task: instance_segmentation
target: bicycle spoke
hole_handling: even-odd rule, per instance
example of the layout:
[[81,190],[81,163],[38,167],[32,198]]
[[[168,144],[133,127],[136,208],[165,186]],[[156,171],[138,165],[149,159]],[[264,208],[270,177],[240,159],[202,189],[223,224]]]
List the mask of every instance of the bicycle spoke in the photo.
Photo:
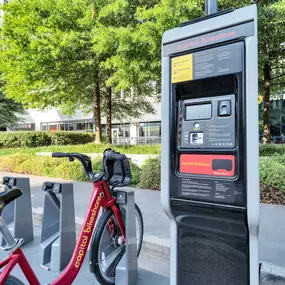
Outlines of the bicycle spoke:
[[115,269],[118,262],[122,257],[125,251],[125,245],[117,249],[104,259],[104,265],[105,269],[104,271],[107,276],[113,276],[109,274],[115,273],[114,272],[114,267]]
[[107,245],[108,246],[101,251],[104,252],[108,249],[109,249],[112,244],[113,246],[113,241],[112,241]]

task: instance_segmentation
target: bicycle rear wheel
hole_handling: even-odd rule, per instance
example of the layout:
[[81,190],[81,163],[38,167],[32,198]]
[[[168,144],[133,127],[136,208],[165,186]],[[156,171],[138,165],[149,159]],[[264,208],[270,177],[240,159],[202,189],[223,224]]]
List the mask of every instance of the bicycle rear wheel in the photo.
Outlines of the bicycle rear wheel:
[[[111,285],[115,284],[115,278],[116,268],[118,264],[123,256],[126,250],[124,241],[116,219],[114,214],[111,209],[107,209],[102,215],[100,219],[93,235],[91,246],[90,257],[90,261],[93,266],[93,271],[96,278],[99,283],[103,285]],[[135,211],[136,226],[137,238],[137,250],[139,255],[141,249],[143,237],[143,221],[141,212],[138,206],[136,204]]]

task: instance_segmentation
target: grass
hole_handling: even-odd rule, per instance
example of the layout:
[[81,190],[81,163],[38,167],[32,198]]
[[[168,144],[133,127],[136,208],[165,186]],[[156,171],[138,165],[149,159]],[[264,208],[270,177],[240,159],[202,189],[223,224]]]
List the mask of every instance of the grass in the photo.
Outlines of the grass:
[[18,153],[29,154],[34,154],[38,152],[68,152],[91,153],[102,153],[107,148],[111,148],[122,153],[129,154],[160,154],[160,145],[144,145],[122,146],[117,146],[102,144],[89,143],[82,145],[77,145],[55,146],[56,145],[51,146],[32,148],[26,148],[4,149],[0,149],[0,156],[4,156],[6,155]]

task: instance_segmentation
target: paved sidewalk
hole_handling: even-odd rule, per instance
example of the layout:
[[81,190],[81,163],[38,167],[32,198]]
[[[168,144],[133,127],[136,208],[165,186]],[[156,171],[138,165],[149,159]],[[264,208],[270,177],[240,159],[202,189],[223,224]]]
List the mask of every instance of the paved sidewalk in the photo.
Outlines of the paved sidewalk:
[[[261,207],[260,234],[260,261],[270,263],[285,267],[285,206],[267,205],[262,204]],[[145,227],[145,234],[149,235],[149,240],[153,239],[159,243],[163,242],[164,245],[169,245],[169,222],[161,207],[160,200],[160,192],[139,189],[135,189],[135,194],[136,202],[141,209],[143,215]],[[78,223],[82,222],[92,193],[92,184],[81,182],[73,182],[74,184],[75,203],[76,207],[75,211],[77,224]],[[65,180],[33,176],[29,176],[32,190],[32,204],[35,209],[41,211],[44,199],[44,192],[40,190],[44,181],[63,181]],[[14,174],[0,172],[0,179],[4,176],[14,176]],[[27,177],[27,175],[21,175],[15,174],[15,176],[23,176]]]

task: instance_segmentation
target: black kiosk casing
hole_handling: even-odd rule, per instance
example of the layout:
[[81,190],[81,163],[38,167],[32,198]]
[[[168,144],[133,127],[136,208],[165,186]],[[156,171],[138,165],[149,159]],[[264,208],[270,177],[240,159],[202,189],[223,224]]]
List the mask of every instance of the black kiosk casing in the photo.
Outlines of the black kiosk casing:
[[171,228],[171,285],[259,285],[258,240],[259,218],[259,185],[258,160],[259,154],[258,127],[257,34],[257,6],[253,5],[165,32],[162,41],[162,134],[161,175],[162,205],[170,220]]

